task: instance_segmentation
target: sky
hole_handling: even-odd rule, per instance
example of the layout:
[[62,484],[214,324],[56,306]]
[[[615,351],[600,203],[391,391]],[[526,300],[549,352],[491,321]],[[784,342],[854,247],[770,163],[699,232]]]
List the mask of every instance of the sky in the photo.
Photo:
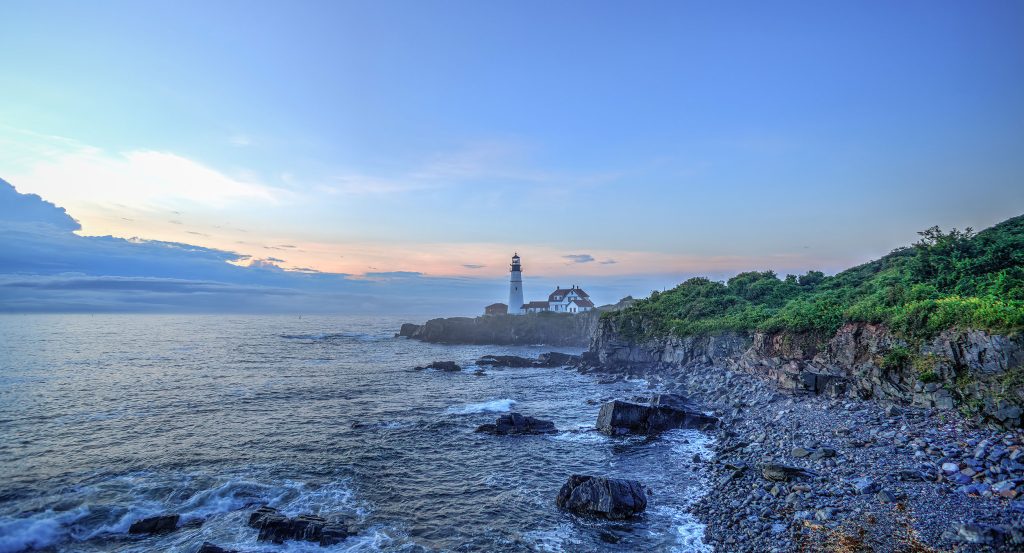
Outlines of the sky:
[[[35,194],[65,210],[81,227],[49,229],[80,246],[101,244],[100,237],[185,245],[212,251],[217,264],[251,266],[246,276],[280,270],[295,278],[336,276],[365,306],[475,312],[478,301],[503,300],[509,256],[523,255],[528,300],[561,283],[596,289],[599,304],[664,288],[701,273],[720,279],[744,270],[836,272],[912,242],[928,226],[985,228],[1024,210],[1024,2],[945,2],[412,2],[68,2],[7,0],[0,16],[0,176],[22,194]],[[119,264],[67,264],[64,272],[115,278],[170,278],[166,271],[118,270]],[[268,286],[263,277],[231,278],[199,271],[174,278]],[[42,269],[9,253],[0,274],[25,275]],[[23,229],[3,239],[30,258],[33,250]],[[351,286],[397,278],[374,292]],[[67,298],[64,307],[96,305]]]

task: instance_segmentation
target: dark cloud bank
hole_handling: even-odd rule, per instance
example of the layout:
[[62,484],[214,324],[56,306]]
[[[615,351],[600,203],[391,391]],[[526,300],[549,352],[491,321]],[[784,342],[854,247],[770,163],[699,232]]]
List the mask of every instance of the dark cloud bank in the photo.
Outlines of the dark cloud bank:
[[[406,315],[423,320],[431,316],[478,315],[484,305],[507,300],[508,282],[504,279],[430,277],[414,271],[368,272],[361,275],[322,273],[311,269],[285,270],[278,266],[279,258],[251,259],[238,253],[181,243],[110,237],[84,237],[74,233],[82,227],[63,209],[35,195],[18,193],[13,186],[0,178],[0,313],[136,312],[179,313],[321,313]],[[637,295],[678,282],[677,278],[617,277],[613,280],[590,278],[584,287],[600,302],[612,302],[628,294]],[[528,275],[525,284],[528,297],[543,297],[556,285],[549,279]],[[615,263],[595,260],[590,254],[564,255],[568,263]],[[267,249],[292,250],[296,246],[282,243]],[[233,265],[231,261],[251,261],[248,267]],[[485,266],[471,263],[462,266],[476,270]]]
[[261,260],[250,267],[240,267],[227,262],[247,259],[237,253],[178,243],[105,237],[83,237],[73,233],[81,227],[65,210],[35,195],[21,194],[0,178],[0,312],[268,312],[379,313],[440,315],[466,312],[466,305],[485,305],[502,298],[503,282],[477,279],[426,278],[415,272],[380,272],[358,277],[312,271],[286,271],[275,265],[276,258]]

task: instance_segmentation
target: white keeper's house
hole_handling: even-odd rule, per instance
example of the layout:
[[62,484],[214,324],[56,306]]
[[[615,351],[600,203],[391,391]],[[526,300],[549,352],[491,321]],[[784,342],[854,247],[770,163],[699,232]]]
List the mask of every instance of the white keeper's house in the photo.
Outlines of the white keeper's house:
[[523,299],[522,268],[521,259],[516,252],[513,257],[510,267],[510,277],[509,300],[507,307],[503,304],[492,304],[485,309],[485,315],[494,315],[505,314],[514,315],[530,313],[551,312],[576,314],[593,310],[595,307],[588,294],[578,286],[574,285],[567,289],[559,287],[549,295],[547,301],[532,301],[525,304]]

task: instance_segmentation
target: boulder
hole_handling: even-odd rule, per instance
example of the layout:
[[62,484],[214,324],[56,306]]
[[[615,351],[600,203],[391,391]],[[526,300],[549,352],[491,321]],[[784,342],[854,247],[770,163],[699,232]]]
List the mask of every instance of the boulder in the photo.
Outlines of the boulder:
[[431,369],[449,372],[454,372],[461,371],[462,368],[459,364],[452,361],[436,361],[424,366],[418,366],[413,370],[420,370]]
[[647,503],[646,493],[642,483],[633,480],[615,479],[583,475],[572,475],[567,482],[560,490],[556,499],[558,507],[578,514],[598,516],[610,519],[623,519],[632,517],[645,511]]
[[231,550],[223,548],[209,542],[204,542],[197,551],[196,553],[240,553],[236,550]]
[[554,367],[574,365],[579,363],[581,357],[573,355],[557,352],[550,352],[539,355],[537,359],[537,363],[545,367]]
[[599,431],[612,435],[631,433],[650,434],[676,428],[709,428],[718,424],[718,419],[696,411],[671,405],[643,405],[617,400],[603,404],[598,415],[597,426]]
[[129,529],[129,534],[154,534],[165,533],[173,531],[177,528],[180,517],[178,514],[170,514],[166,515],[161,515],[150,517],[134,522]]
[[521,434],[549,434],[557,432],[553,422],[539,419],[532,417],[524,416],[515,412],[513,412],[499,417],[494,424],[485,424],[478,427],[476,432],[484,432],[498,435]]
[[770,463],[762,466],[762,476],[767,480],[779,482],[786,482],[796,478],[809,477],[815,474],[803,468],[774,463]]
[[420,325],[409,323],[405,323],[401,325],[400,330],[397,336],[410,338],[420,329]]
[[322,546],[332,545],[343,541],[349,534],[347,527],[340,521],[330,521],[317,515],[305,514],[292,518],[286,516],[271,507],[263,506],[256,510],[250,517],[248,525],[259,530],[258,541],[269,541],[280,544],[287,540],[298,540],[318,543]]

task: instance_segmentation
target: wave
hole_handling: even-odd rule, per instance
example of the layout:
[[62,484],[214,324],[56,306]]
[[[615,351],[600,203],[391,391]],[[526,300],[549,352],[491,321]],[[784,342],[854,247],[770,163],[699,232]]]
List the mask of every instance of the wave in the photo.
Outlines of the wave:
[[[123,475],[95,485],[80,488],[78,497],[72,498],[81,504],[75,510],[59,512],[49,510],[17,518],[0,517],[0,553],[8,553],[56,546],[70,539],[81,542],[112,535],[127,534],[131,525],[135,522],[154,515],[173,513],[181,515],[181,524],[201,520],[263,504],[270,505],[291,516],[307,513],[324,514],[347,512],[362,520],[366,518],[367,510],[354,503],[354,495],[346,479],[319,486],[287,480],[276,486],[244,479],[233,479],[191,494],[183,502],[171,503],[146,497],[156,490],[166,491],[166,486],[156,483],[149,485],[139,482],[137,476]],[[135,483],[128,497],[118,505],[93,501],[121,486]],[[179,480],[188,481],[190,477],[184,476]]]
[[572,443],[592,444],[597,443],[603,443],[609,441],[609,437],[599,432],[591,425],[563,431],[548,438],[557,441],[564,441]]
[[464,415],[468,414],[491,413],[508,412],[516,402],[512,399],[502,398],[479,403],[473,403],[458,407],[453,407],[448,409],[448,413]]
[[24,518],[0,518],[0,553],[12,553],[32,549],[41,549],[53,546],[65,539],[68,533],[68,526],[86,515],[88,509],[80,508],[72,511],[56,512],[49,510]]
[[661,506],[652,510],[653,513],[665,516],[670,519],[676,545],[670,550],[674,553],[713,553],[713,548],[703,542],[705,525],[699,522],[695,516],[684,508],[668,506]]

